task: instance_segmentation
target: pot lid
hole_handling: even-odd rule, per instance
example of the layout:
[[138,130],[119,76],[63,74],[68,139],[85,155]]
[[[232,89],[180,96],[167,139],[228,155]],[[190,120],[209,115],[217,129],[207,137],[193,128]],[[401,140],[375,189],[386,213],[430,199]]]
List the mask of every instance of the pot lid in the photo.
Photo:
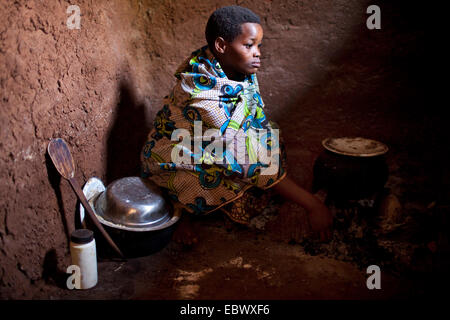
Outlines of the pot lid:
[[[87,182],[83,190],[97,218],[103,224],[115,228],[132,231],[150,231],[164,229],[175,223],[180,217],[178,213],[173,213],[172,207],[169,202],[165,199],[161,190],[158,186],[149,180],[138,177],[126,177],[113,181],[106,189],[103,185],[100,180],[94,177]],[[82,212],[84,219],[84,210],[80,207],[80,217]]]
[[322,143],[325,149],[338,154],[351,156],[362,157],[369,157],[376,156],[384,154],[388,151],[388,147],[384,144],[378,141],[373,140],[360,137],[342,137],[340,138],[328,138],[323,140]]

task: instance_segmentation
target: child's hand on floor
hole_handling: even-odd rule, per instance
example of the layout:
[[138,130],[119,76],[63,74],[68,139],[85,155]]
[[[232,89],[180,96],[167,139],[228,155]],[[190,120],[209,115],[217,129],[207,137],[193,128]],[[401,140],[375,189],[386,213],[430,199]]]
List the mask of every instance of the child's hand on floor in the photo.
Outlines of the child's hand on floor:
[[324,198],[323,196],[317,197],[312,194],[298,185],[289,177],[286,177],[274,187],[280,194],[286,198],[299,204],[308,211],[308,218],[311,230],[314,233],[319,237],[321,241],[325,241],[330,240],[332,235],[331,228],[333,220],[333,216],[327,207],[323,203],[320,198]]
[[308,216],[311,229],[320,239],[320,241],[327,241],[331,239],[332,235],[331,227],[332,227],[333,218],[331,212],[323,203],[319,202],[308,212]]

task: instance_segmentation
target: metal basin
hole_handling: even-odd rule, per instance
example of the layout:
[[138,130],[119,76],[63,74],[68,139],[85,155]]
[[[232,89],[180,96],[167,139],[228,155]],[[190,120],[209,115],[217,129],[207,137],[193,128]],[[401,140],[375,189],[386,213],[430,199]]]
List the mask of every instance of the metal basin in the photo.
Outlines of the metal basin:
[[135,231],[143,231],[156,230],[162,227],[167,227],[166,224],[171,218],[171,209],[164,197],[159,187],[150,181],[137,177],[126,177],[114,181],[108,186],[104,192],[99,195],[94,204],[96,213],[106,222],[117,228]]
[[[176,227],[177,222],[181,216],[181,210],[174,210],[170,201],[166,200],[160,188],[151,181],[137,177],[127,177],[114,181],[106,188],[98,178],[91,177],[84,187],[83,191],[97,218],[111,237],[127,257],[137,257],[149,255],[162,249],[168,244]],[[96,235],[99,256],[107,257],[114,254],[102,236]],[[85,221],[84,209],[80,203],[80,222],[96,232],[94,227],[89,225],[89,220]]]

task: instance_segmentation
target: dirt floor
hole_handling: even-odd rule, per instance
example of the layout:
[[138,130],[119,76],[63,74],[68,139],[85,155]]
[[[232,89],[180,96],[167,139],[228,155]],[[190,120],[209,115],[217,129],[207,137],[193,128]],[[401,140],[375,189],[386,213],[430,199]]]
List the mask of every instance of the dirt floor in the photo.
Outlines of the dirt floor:
[[149,256],[131,259],[125,262],[113,260],[104,260],[98,262],[98,274],[99,278],[97,286],[88,290],[71,290],[64,288],[63,273],[59,270],[61,278],[51,276],[35,295],[35,299],[153,299],[161,300],[172,299],[220,299],[231,300],[254,299],[381,299],[410,298],[422,294],[421,289],[415,288],[412,281],[382,271],[380,290],[369,290],[366,285],[367,274],[365,269],[359,268],[356,264],[327,257],[319,254],[314,256],[306,253],[300,244],[274,240],[270,233],[254,227],[246,227],[235,224],[230,228],[225,224],[222,214],[216,214],[197,220],[199,243],[189,248],[173,241],[161,251]]

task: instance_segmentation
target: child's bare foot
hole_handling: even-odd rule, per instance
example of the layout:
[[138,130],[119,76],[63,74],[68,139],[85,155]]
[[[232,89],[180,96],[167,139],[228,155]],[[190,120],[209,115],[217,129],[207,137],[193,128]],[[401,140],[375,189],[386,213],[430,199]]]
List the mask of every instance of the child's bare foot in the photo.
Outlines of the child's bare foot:
[[234,225],[234,223],[228,216],[225,212],[223,212],[224,224],[226,231],[229,232],[233,229]]
[[178,243],[189,246],[196,244],[198,242],[198,238],[193,221],[186,214],[181,217],[181,218],[175,231],[174,232],[173,236],[173,240]]

